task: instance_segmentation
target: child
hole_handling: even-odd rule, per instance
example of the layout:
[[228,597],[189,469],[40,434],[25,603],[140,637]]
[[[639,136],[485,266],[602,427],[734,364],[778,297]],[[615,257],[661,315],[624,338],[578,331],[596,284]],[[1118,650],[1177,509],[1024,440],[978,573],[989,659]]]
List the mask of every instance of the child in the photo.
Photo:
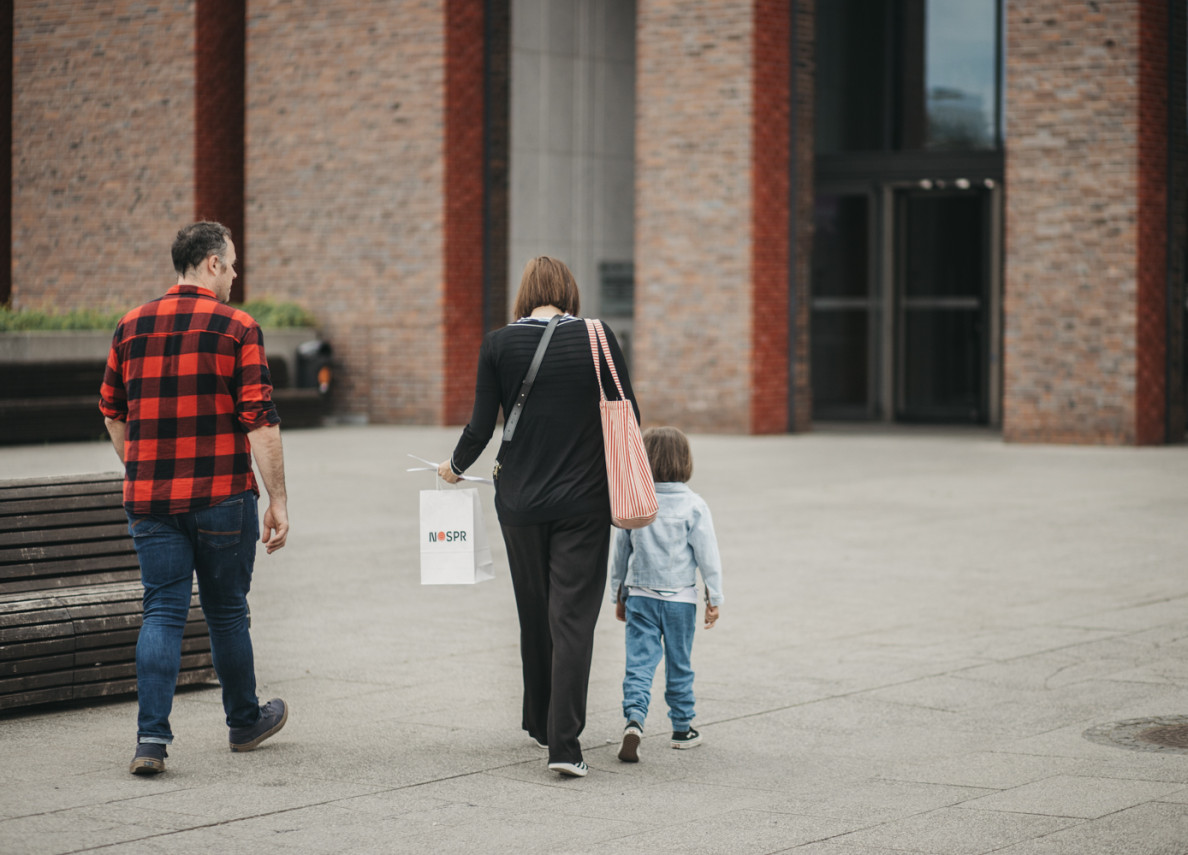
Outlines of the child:
[[696,572],[700,568],[706,591],[705,628],[712,628],[719,617],[719,606],[723,601],[719,555],[710,512],[703,499],[687,487],[693,467],[688,439],[675,427],[650,428],[643,434],[660,508],[655,522],[637,530],[615,530],[612,544],[611,587],[618,620],[626,622],[626,673],[623,685],[623,710],[627,721],[618,758],[625,762],[637,762],[654,673],[663,653],[666,660],[666,699],[672,726],[671,748],[692,748],[702,741],[699,732],[690,726],[694,716],[693,673],[690,662],[697,607]]

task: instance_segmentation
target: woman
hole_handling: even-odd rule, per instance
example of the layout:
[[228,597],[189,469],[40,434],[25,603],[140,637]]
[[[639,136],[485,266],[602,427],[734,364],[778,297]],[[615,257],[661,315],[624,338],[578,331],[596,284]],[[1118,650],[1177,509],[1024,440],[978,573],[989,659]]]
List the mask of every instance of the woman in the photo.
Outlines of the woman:
[[[549,319],[560,315],[514,435],[499,456],[495,503],[506,547],[520,622],[524,693],[522,726],[540,747],[549,749],[549,769],[578,778],[588,774],[578,738],[584,727],[594,631],[605,586],[611,521],[599,407],[600,398],[586,326],[579,316],[579,293],[573,276],[564,263],[542,255],[526,264],[513,310],[517,321],[486,335],[481,346],[473,412],[450,460],[440,463],[437,474],[451,484],[478,458],[493,434],[499,409],[510,413]],[[607,337],[623,388],[639,416],[625,362],[613,333],[608,328]],[[609,398],[618,396],[604,359],[601,376]]]

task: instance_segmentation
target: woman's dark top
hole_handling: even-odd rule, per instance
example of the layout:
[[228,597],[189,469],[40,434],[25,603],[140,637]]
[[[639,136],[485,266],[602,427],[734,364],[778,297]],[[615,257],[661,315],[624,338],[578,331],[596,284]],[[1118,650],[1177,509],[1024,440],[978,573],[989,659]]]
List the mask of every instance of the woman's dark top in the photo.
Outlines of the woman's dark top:
[[[503,451],[494,504],[502,524],[527,525],[609,510],[609,502],[597,383],[586,326],[582,320],[567,315],[556,327],[511,441]],[[506,416],[510,412],[548,320],[525,318],[485,335],[480,351],[473,413],[451,457],[456,470],[465,470],[478,458],[492,436],[500,407]],[[612,332],[603,325],[624,391],[640,417],[622,354]],[[603,386],[610,400],[619,396],[604,359],[602,367]]]

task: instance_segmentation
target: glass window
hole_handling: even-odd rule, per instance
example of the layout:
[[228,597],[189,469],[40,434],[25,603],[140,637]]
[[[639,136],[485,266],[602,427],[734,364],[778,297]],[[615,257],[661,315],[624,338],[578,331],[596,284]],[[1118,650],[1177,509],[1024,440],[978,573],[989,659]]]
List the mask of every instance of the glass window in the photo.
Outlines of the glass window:
[[927,116],[926,149],[984,150],[996,148],[998,133],[998,67],[997,60],[998,40],[997,3],[990,0],[927,0],[924,83],[925,111]]
[[815,225],[812,264],[812,293],[814,297],[847,297],[866,296],[869,291],[869,212],[869,199],[864,195],[836,195],[821,193],[815,199]]
[[816,6],[816,113],[815,117],[816,151],[821,152],[882,150],[890,146],[888,128],[890,90],[887,84],[887,71],[889,66],[888,9],[887,0],[830,0]]
[[816,150],[820,153],[905,150],[950,150],[969,151],[995,149],[1000,146],[1000,0],[832,0],[816,5]]

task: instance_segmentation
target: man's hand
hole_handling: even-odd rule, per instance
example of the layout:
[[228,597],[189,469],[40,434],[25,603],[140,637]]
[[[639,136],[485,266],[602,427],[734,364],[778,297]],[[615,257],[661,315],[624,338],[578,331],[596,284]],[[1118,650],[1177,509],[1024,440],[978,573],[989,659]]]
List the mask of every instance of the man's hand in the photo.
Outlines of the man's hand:
[[270,499],[269,505],[263,517],[261,542],[266,548],[266,552],[270,554],[284,547],[289,529],[289,523],[286,505],[282,502],[277,502]]
[[719,618],[719,607],[707,604],[705,610],[704,617],[706,629],[712,629]]
[[248,433],[249,443],[269,497],[269,505],[262,520],[262,533],[261,540],[269,554],[284,547],[289,529],[289,520],[287,510],[287,495],[284,473],[282,444],[279,425],[259,427]]

